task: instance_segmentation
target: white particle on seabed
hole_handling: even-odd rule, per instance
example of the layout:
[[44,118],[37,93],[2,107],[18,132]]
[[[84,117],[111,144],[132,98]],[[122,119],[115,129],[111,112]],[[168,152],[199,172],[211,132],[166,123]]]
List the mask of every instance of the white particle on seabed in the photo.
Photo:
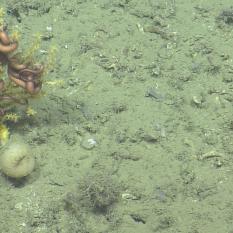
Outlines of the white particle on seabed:
[[87,140],[89,144],[89,145],[94,146],[97,144],[96,140],[92,138],[91,138]]

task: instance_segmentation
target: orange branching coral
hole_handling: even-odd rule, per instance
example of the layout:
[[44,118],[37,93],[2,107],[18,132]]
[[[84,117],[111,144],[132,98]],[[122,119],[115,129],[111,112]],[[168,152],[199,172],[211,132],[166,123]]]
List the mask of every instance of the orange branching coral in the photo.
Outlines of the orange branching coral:
[[[24,62],[21,55],[15,53],[18,47],[18,42],[13,35],[11,39],[7,32],[7,28],[3,26],[0,26],[0,60],[1,74],[3,71],[3,67],[6,66],[7,68],[7,74],[10,81],[14,83],[14,85],[23,88],[28,95],[34,95],[40,92],[42,86],[42,82],[41,77],[44,71],[44,66],[40,64],[35,64],[31,61]],[[17,103],[24,103],[25,99],[22,99],[18,96],[14,96],[14,94],[9,91],[3,79],[0,79],[0,101],[3,101]],[[5,114],[4,109],[0,108],[0,114],[1,116]]]
[[[40,78],[43,72],[43,66],[38,64],[29,64],[31,63],[25,64],[20,62],[20,60],[19,56],[15,55],[11,56],[12,52],[16,50],[18,46],[18,42],[16,41],[12,41],[9,37],[7,33],[5,28],[1,28],[3,29],[0,29],[0,63],[3,65],[7,65],[8,76],[10,79],[12,81],[17,85],[25,89],[28,93],[32,94],[36,94],[40,91],[41,87],[41,83]],[[1,80],[0,87],[0,88],[4,88],[3,80]]]

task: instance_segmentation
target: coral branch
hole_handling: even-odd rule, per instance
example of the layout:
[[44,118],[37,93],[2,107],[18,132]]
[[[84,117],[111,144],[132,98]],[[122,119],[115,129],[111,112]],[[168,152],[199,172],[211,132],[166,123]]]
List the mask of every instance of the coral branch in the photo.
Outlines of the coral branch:
[[[44,66],[39,64],[33,64],[32,61],[22,62],[22,58],[20,54],[16,54],[12,55],[12,53],[16,51],[18,47],[18,42],[10,38],[7,33],[5,27],[0,27],[0,66],[7,66],[7,73],[10,81],[12,81],[15,85],[24,89],[27,94],[34,95],[39,93],[42,87],[42,82],[41,77],[44,71]],[[0,101],[8,101],[18,103],[22,103],[23,96],[21,100],[20,97],[10,96],[14,94],[8,91],[8,86],[4,83],[3,79],[0,79]],[[1,112],[1,107],[0,111]]]

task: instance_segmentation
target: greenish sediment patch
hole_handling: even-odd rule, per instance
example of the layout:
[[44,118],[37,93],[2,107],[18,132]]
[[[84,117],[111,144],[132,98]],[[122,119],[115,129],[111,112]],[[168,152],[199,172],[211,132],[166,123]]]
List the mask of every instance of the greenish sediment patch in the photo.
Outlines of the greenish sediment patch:
[[3,176],[0,176],[1,198],[0,232],[65,232],[95,233],[100,232],[131,232],[192,233],[196,232],[215,233],[232,231],[233,176],[232,167],[233,140],[232,125],[233,43],[232,35],[233,13],[231,1],[166,1],[108,0],[93,1],[80,0],[66,1],[9,1],[3,5],[7,10],[6,18],[10,26],[18,27],[22,33],[21,40],[21,48],[25,50],[30,43],[31,35],[38,33],[42,34],[41,49],[38,55],[43,60],[53,44],[57,49],[57,58],[53,69],[44,78],[43,95],[38,99],[32,100],[30,104],[37,113],[33,118],[9,125],[11,134],[19,133],[33,149],[33,153],[36,157],[36,169],[24,183],[17,186]]

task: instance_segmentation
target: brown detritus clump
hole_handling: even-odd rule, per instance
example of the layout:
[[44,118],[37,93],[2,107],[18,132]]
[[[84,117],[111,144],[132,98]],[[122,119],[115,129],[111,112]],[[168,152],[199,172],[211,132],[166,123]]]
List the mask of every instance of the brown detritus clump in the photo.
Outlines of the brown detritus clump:
[[94,211],[104,213],[115,203],[118,201],[121,188],[120,184],[114,179],[112,175],[106,172],[99,171],[101,172],[96,172],[89,174],[81,179],[78,184],[77,189],[73,192],[68,193],[65,198],[66,209],[74,213],[78,213],[80,208],[90,208]]
[[222,10],[218,16],[216,17],[216,21],[219,27],[221,28],[225,25],[229,25],[232,26],[233,24],[233,7],[229,7],[229,8]]

